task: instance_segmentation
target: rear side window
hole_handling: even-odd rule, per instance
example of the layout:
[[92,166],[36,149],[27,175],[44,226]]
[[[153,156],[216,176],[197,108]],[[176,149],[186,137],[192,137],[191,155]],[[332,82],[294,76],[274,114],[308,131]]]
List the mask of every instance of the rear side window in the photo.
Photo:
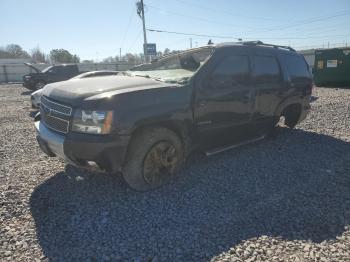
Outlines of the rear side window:
[[212,80],[216,81],[217,84],[226,82],[226,86],[229,82],[231,86],[234,85],[241,84],[245,83],[249,78],[249,60],[248,56],[240,55],[233,55],[225,58],[217,66],[212,74]]
[[61,74],[65,76],[72,76],[76,73],[77,69],[76,71],[76,66],[72,65],[66,65],[68,66],[63,66],[61,70]]
[[74,72],[73,66],[66,66],[62,67],[62,73],[65,74],[69,74],[73,72]]
[[279,82],[280,80],[280,71],[279,66],[275,57],[271,56],[254,56],[254,73],[255,79],[257,82],[264,83],[270,83]]
[[288,72],[291,78],[310,77],[310,75],[308,67],[305,61],[302,57],[294,55],[290,55],[284,54],[282,55],[286,65]]

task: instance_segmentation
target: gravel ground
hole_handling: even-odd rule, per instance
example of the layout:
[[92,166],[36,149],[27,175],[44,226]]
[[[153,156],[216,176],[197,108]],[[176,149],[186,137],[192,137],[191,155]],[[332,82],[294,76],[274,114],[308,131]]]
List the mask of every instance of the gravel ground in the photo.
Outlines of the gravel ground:
[[0,85],[0,261],[7,261],[174,261],[350,261],[350,89],[315,88],[311,115],[294,130],[280,129],[277,138],[246,146],[207,158],[199,154],[192,156],[178,180],[167,186],[149,193],[137,193],[129,189],[120,177],[79,171],[43,154],[36,143],[28,92],[19,85]]

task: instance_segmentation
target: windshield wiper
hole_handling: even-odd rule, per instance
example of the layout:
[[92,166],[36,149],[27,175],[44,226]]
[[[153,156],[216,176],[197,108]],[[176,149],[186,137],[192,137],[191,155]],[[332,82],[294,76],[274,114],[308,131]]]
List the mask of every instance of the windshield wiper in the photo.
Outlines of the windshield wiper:
[[188,82],[189,78],[190,77],[185,77],[175,80],[171,80],[165,81],[168,83],[173,83],[182,84],[186,84]]
[[141,75],[135,74],[134,76],[142,77],[147,78],[152,78],[148,75]]

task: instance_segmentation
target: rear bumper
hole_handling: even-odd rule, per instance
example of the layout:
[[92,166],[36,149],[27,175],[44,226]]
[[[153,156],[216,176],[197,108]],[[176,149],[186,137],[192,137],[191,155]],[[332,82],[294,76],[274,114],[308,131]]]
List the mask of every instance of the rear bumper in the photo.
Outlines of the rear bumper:
[[130,138],[129,136],[102,136],[73,133],[64,136],[47,128],[41,121],[37,121],[35,124],[37,135],[37,139],[41,149],[49,156],[52,157],[57,156],[65,161],[78,167],[107,172],[115,172],[120,171],[124,163],[127,148]]

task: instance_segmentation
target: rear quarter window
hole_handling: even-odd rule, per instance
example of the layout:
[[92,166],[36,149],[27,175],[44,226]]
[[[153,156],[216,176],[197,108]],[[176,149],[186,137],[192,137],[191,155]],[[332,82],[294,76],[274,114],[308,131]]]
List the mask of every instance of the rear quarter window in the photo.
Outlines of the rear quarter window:
[[305,61],[303,57],[295,55],[291,55],[283,54],[282,56],[287,68],[288,73],[291,78],[303,78],[305,77],[309,78],[310,76],[309,68]]

